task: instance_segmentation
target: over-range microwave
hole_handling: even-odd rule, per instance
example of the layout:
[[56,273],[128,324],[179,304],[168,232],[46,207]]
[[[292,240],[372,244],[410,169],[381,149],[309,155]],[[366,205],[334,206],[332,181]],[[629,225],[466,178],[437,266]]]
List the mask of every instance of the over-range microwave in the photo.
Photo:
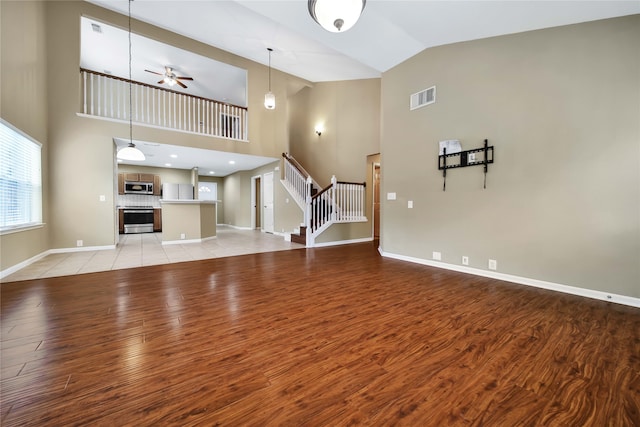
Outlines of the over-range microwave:
[[153,183],[145,182],[135,182],[125,181],[124,194],[144,194],[153,195]]

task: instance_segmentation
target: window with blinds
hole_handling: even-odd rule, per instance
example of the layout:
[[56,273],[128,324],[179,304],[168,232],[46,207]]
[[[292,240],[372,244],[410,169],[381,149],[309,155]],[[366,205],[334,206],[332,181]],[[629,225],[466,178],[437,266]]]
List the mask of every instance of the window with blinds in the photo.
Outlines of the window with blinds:
[[0,232],[4,233],[42,224],[42,192],[41,169],[41,144],[0,118]]

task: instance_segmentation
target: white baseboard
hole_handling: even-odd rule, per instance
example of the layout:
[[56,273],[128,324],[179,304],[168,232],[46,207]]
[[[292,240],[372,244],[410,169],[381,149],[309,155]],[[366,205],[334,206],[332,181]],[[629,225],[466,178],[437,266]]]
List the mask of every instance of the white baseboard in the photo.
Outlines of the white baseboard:
[[244,227],[227,224],[218,224],[218,226],[228,227],[231,228],[239,230],[254,230],[253,228],[249,227]]
[[368,237],[366,238],[355,239],[347,240],[335,241],[329,242],[315,243],[313,247],[323,247],[334,246],[350,244],[358,243],[362,243],[369,242],[373,241],[373,237]]
[[47,254],[67,253],[80,252],[90,251],[103,250],[109,250],[116,249],[116,245],[104,245],[106,246],[101,246],[77,247],[69,248],[51,249],[47,251]]
[[638,298],[571,286],[529,278],[479,269],[440,262],[385,252],[379,247],[379,253],[384,257],[396,259],[429,266],[475,275],[530,286],[560,292],[584,297],[636,307],[640,308],[640,298]]
[[49,254],[49,251],[46,251],[19,263],[4,270],[0,271],[0,280],[6,277],[39,260],[43,258]]
[[30,265],[51,254],[67,253],[78,252],[102,250],[109,250],[116,249],[116,245],[108,245],[104,246],[94,246],[84,247],[66,248],[50,249],[19,263],[0,272],[0,280]]
[[202,243],[217,238],[217,236],[211,236],[206,238],[198,239],[186,239],[174,240],[162,241],[161,244],[164,245],[170,245],[185,244],[198,243]]

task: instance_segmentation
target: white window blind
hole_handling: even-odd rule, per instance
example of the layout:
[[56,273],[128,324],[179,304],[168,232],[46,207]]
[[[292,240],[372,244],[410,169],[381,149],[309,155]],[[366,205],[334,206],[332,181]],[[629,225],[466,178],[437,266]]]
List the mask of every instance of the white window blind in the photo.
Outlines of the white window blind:
[[38,225],[42,223],[42,192],[41,169],[41,144],[0,118],[0,233],[16,229]]

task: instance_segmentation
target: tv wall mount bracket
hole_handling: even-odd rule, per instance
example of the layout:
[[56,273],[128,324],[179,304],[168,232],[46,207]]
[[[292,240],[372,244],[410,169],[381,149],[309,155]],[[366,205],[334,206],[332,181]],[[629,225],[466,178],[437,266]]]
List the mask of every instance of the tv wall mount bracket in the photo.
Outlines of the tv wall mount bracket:
[[[460,151],[455,153],[447,154],[446,148],[443,148],[443,154],[439,155],[439,162],[438,169],[443,171],[443,191],[446,191],[446,177],[447,169],[458,168],[470,166],[483,166],[484,172],[484,179],[483,188],[486,189],[486,177],[488,170],[488,165],[494,162],[494,146],[488,146],[488,140],[484,139],[484,147],[468,150]],[[481,153],[480,155],[481,159],[476,160],[476,154]]]

